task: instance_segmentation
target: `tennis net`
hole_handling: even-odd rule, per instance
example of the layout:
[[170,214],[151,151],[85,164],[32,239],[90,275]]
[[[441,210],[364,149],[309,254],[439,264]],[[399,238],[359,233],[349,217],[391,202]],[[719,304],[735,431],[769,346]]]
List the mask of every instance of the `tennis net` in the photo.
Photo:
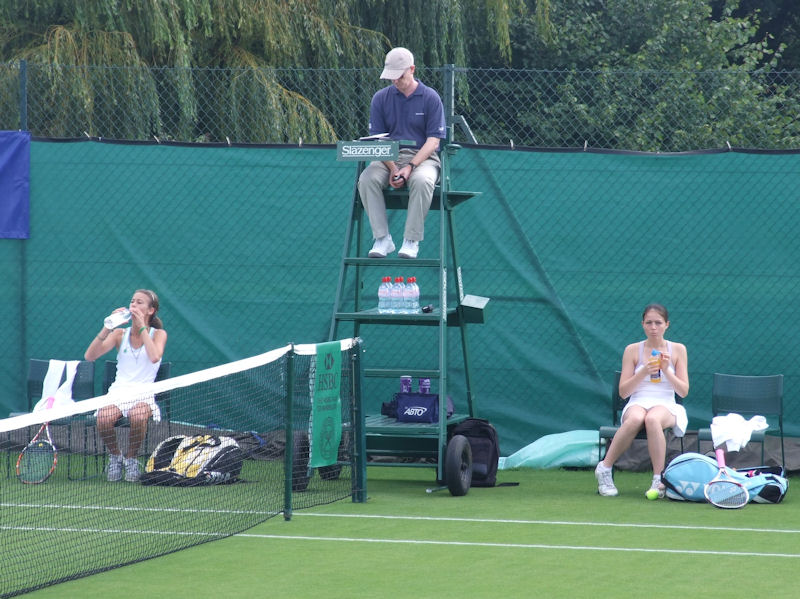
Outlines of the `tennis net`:
[[[358,367],[359,339],[349,339],[320,345],[292,345],[243,360],[153,383],[140,390],[141,398],[154,396],[161,410],[161,421],[150,421],[138,458],[144,475],[140,482],[108,482],[108,455],[97,432],[96,409],[113,402],[107,395],[0,421],[0,467],[0,528],[3,540],[3,573],[0,579],[0,597],[8,597],[236,534],[281,513],[288,520],[292,511],[352,497],[354,501],[364,501],[366,492],[362,466],[354,463],[354,431],[360,377]],[[47,419],[57,453],[57,465],[51,476],[39,484],[24,484],[17,473],[17,458]],[[193,443],[207,446],[226,445],[225,458],[199,469],[181,466],[179,447],[190,447]],[[121,449],[126,449],[130,427],[116,426]]]

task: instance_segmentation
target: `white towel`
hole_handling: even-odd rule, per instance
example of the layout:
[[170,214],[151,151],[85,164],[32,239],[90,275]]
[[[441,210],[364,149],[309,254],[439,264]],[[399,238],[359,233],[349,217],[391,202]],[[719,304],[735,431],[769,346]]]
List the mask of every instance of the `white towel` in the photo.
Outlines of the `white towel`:
[[[49,361],[48,369],[43,382],[42,397],[34,406],[33,411],[62,406],[66,404],[74,403],[72,396],[72,386],[76,373],[79,362],[78,360],[66,361],[53,359]],[[59,385],[61,379],[66,367],[65,383]],[[50,398],[54,401],[47,405]]]
[[753,416],[750,420],[746,420],[739,414],[731,413],[725,416],[716,416],[712,419],[711,428],[712,439],[714,447],[718,447],[725,443],[727,451],[738,451],[747,445],[753,432],[767,429],[768,425],[764,416]]

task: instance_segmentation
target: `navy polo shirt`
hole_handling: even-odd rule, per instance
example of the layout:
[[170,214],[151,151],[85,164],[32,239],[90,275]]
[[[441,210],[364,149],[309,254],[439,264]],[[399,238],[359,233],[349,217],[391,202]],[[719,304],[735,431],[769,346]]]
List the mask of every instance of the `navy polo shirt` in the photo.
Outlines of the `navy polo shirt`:
[[417,88],[408,98],[392,84],[376,92],[371,101],[370,112],[369,133],[373,135],[388,132],[390,138],[396,140],[415,140],[417,150],[422,146],[428,137],[437,137],[443,140],[446,136],[444,109],[441,99],[435,90],[418,81]]

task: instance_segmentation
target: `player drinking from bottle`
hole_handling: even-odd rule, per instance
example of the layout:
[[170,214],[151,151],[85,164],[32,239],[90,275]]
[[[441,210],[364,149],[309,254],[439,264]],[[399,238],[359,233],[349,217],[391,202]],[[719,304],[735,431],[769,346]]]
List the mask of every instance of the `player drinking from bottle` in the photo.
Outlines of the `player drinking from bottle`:
[[[656,491],[659,497],[663,497],[665,489],[660,475],[664,468],[666,456],[666,440],[663,431],[671,427],[675,435],[680,437],[684,435],[688,422],[685,408],[675,401],[675,394],[685,398],[689,390],[687,351],[683,344],[666,340],[663,336],[670,324],[667,309],[659,304],[650,304],[643,310],[642,325],[647,339],[629,345],[624,349],[619,387],[620,397],[629,399],[622,412],[621,424],[611,442],[604,459],[595,467],[599,494],[605,496],[616,496],[618,491],[613,482],[612,473],[613,465],[628,448],[642,427],[646,429],[648,450],[654,473],[651,488]],[[651,359],[654,350],[660,359]]]
[[[144,439],[149,418],[160,421],[160,411],[153,395],[136,397],[135,391],[137,387],[155,380],[162,358],[167,338],[167,334],[160,319],[156,315],[160,306],[157,295],[152,290],[140,289],[135,291],[129,305],[131,327],[109,329],[104,326],[85,351],[85,359],[93,361],[115,348],[118,350],[116,378],[107,391],[110,397],[118,395],[120,401],[97,410],[97,430],[110,453],[107,475],[109,481],[121,480],[124,465],[125,481],[134,482],[140,478],[138,451]],[[118,445],[115,423],[124,415],[130,421],[130,432],[127,452],[123,455]]]

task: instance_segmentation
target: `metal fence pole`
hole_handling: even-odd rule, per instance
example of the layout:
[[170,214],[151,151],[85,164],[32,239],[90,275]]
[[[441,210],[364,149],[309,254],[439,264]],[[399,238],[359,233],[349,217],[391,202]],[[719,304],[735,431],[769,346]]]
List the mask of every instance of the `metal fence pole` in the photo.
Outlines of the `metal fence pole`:
[[19,64],[19,114],[20,116],[19,129],[23,131],[28,131],[27,116],[27,61],[23,59]]
[[455,64],[448,64],[444,66],[443,76],[444,78],[444,106],[446,119],[447,133],[447,139],[453,142],[454,136],[454,128],[455,92],[455,81],[454,77],[455,71]]

